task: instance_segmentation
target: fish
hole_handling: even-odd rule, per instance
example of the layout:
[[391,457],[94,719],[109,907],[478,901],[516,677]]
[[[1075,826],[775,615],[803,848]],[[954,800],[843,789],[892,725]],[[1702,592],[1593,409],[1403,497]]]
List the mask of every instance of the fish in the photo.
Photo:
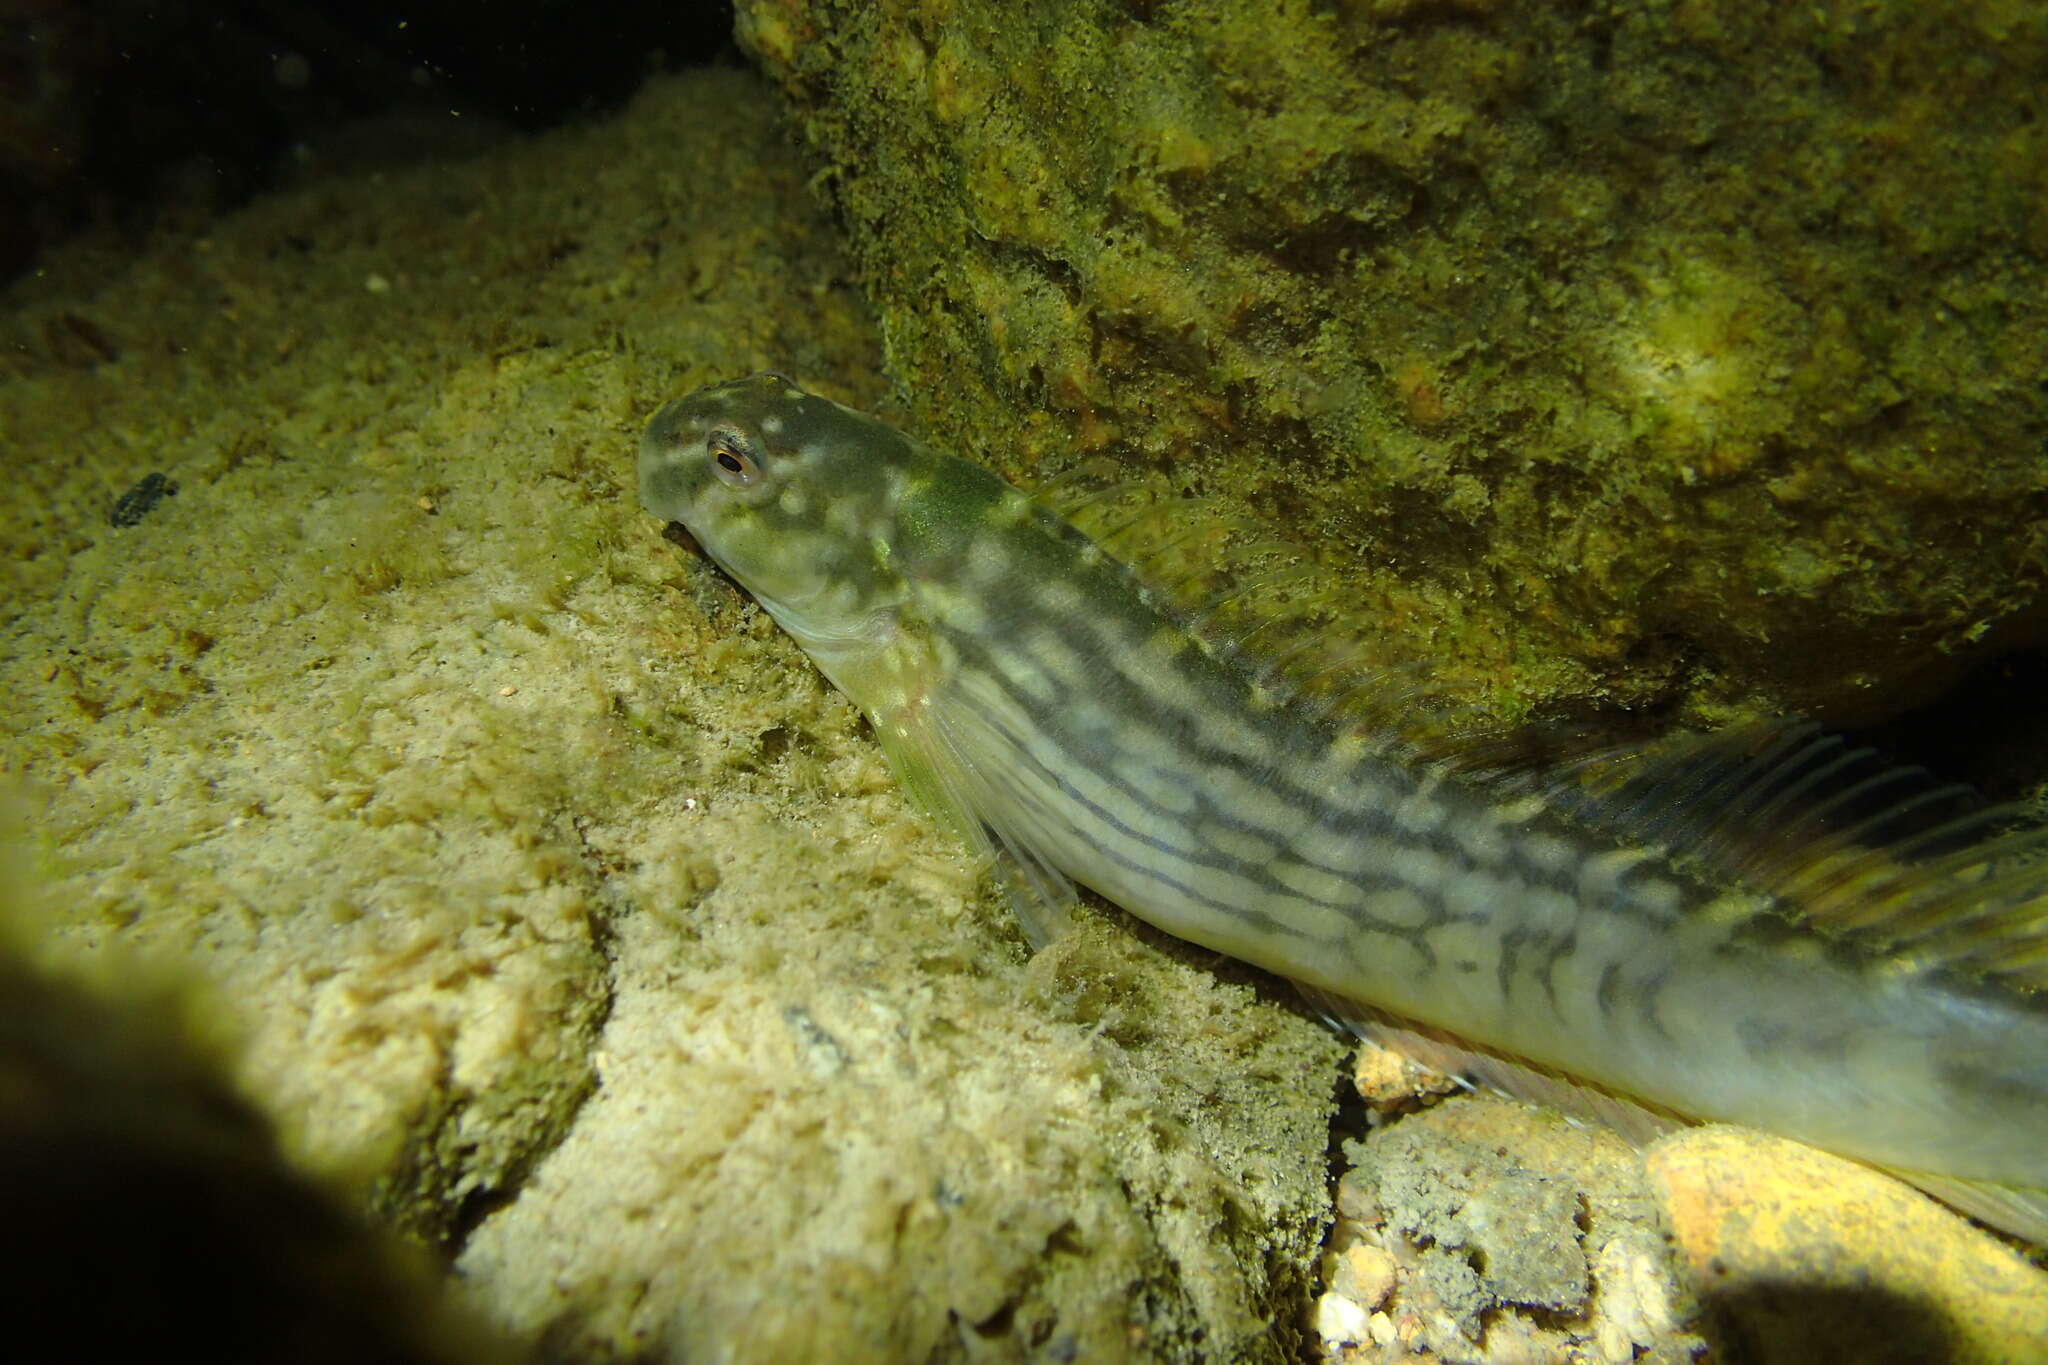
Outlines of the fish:
[[1058,935],[1082,886],[1165,932],[1287,977],[1338,1022],[1471,1080],[1641,1132],[1676,1123],[1720,1121],[1776,1133],[1880,1167],[2017,1236],[2048,1245],[2048,833],[1797,719],[1563,757],[1547,765],[1472,758],[1375,708],[1330,707],[1212,628],[1201,612],[1055,510],[985,469],[769,372],[702,388],[665,404],[646,425],[637,460],[641,501],[653,516],[681,525],[863,711],[910,796],[990,858],[1032,943]]

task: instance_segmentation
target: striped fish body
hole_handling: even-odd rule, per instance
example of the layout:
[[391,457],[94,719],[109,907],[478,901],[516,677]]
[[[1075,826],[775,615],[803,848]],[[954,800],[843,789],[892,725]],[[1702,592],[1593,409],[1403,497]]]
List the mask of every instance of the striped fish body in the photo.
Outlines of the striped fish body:
[[648,509],[683,524],[867,713],[918,798],[1006,859],[1026,907],[1060,898],[1069,877],[1167,931],[1487,1052],[1680,1116],[1746,1123],[1899,1170],[1943,1192],[1986,1186],[1997,1196],[1974,1202],[2038,1237],[2032,1193],[2048,1187],[2048,1013],[2038,992],[1938,962],[1910,961],[1808,926],[1784,898],[1607,828],[1588,809],[1417,764],[1400,748],[1274,693],[1073,526],[988,473],[771,374],[695,392],[661,410],[643,440],[639,478]]

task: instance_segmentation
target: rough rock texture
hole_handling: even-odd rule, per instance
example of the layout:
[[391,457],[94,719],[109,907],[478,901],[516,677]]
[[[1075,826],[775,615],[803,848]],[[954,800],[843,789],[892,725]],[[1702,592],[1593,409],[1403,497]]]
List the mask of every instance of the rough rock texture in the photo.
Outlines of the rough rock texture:
[[[1344,1335],[1354,1346],[1345,1359],[1395,1362],[1421,1352],[1458,1365],[1505,1365],[1506,1361],[1580,1359],[1677,1365],[1690,1360],[1707,1344],[1686,1328],[1696,1302],[1679,1267],[1669,1255],[1663,1214],[1635,1149],[1607,1130],[1574,1126],[1556,1115],[1485,1096],[1456,1099],[1388,1125],[1344,1149],[1353,1164],[1340,1181],[1333,1248],[1340,1260],[1330,1294],[1346,1298],[1348,1279],[1369,1278],[1371,1302],[1353,1299],[1368,1314]],[[1361,1278],[1360,1262],[1380,1264],[1380,1274]]]
[[1072,0],[1026,7],[963,0],[740,0],[739,35],[789,99],[881,318],[891,374],[925,431],[1013,472],[1039,477],[1088,454],[1172,470],[1182,485],[1241,499],[1304,543],[1337,578],[1334,601],[1368,614],[1402,654],[1445,660],[1492,687],[1501,712],[1566,697],[1682,704],[1695,720],[1747,705],[1867,719],[1924,696],[1992,645],[2042,639],[2048,555],[2048,400],[2039,363],[2048,346],[2048,11],[2012,0],[1965,4],[1500,6],[1491,3],[1183,4]]
[[1918,1192],[1867,1168],[1785,1140],[1739,1130],[1703,1127],[1660,1140],[1647,1154],[1648,1176],[1666,1208],[1677,1252],[1715,1324],[1715,1335],[1732,1357],[1768,1365],[1844,1358],[1885,1365],[1937,1360],[1964,1365],[2040,1360],[2048,1350],[2048,1276],[1997,1239],[1952,1217]]
[[9,458],[0,605],[0,764],[27,811],[44,955],[118,969],[136,958],[188,980],[207,1032],[235,1037],[236,1076],[301,1164],[353,1183],[367,1207],[448,1257],[490,1315],[578,1359],[1283,1358],[1297,1340],[1328,1203],[1326,1152],[1342,1043],[1302,1011],[1204,954],[1141,940],[1104,922],[1033,960],[961,851],[911,815],[856,712],[699,554],[665,542],[631,491],[639,426],[681,389],[779,364],[872,406],[881,388],[874,331],[758,78],[727,71],[657,84],[622,118],[461,160],[323,181],[125,255],[81,240],[6,294],[0,324],[0,419]]
[[1461,1365],[1576,1359],[1611,1363],[1709,1361],[1749,1365],[1841,1359],[1892,1365],[1938,1360],[1971,1365],[2038,1360],[2048,1336],[2048,1273],[2005,1240],[1972,1225],[1891,1176],[1784,1139],[1718,1126],[1673,1131],[1638,1150],[1606,1129],[1577,1126],[1551,1113],[1483,1096],[1463,1096],[1384,1124],[1343,1146],[1346,1159],[1315,1322],[1329,1359],[1362,1364],[1410,1359],[1418,1352]]

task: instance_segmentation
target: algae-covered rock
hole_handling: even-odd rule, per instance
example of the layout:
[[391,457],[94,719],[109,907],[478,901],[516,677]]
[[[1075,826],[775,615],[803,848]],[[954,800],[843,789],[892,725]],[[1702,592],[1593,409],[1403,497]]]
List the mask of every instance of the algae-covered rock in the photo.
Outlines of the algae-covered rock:
[[1745,705],[1869,718],[1925,695],[1988,647],[2041,639],[2048,556],[2048,398],[2039,379],[2048,341],[2047,13],[2003,0],[1961,5],[1312,5],[741,0],[738,35],[782,88],[860,263],[904,398],[927,433],[1029,478],[1099,453],[1243,500],[1314,549],[1347,609],[1367,615],[1407,655],[1449,660],[1493,685],[1501,711],[1568,696],[1685,704],[1697,720]]
[[[742,31],[793,100],[855,249],[850,261],[775,129],[775,91],[735,71],[657,85],[626,116],[458,161],[308,184],[129,255],[84,238],[6,295],[0,417],[13,446],[0,764],[27,791],[52,940],[79,957],[163,956],[212,987],[240,1086],[280,1127],[293,1160],[361,1182],[378,1214],[447,1254],[491,1317],[577,1359],[1284,1359],[1304,1348],[1325,1189],[1336,1035],[1226,961],[1099,920],[1032,959],[969,861],[902,801],[856,711],[702,559],[641,516],[629,485],[638,427],[676,392],[770,365],[1028,478],[1101,452],[1252,503],[1338,573],[1351,611],[1502,682],[1504,709],[1570,693],[1879,707],[1909,696],[1971,637],[2022,639],[2041,564],[2034,131],[2020,119],[2038,39],[1983,8],[1934,24],[1864,7],[1826,42],[1811,8],[1744,23],[1708,9],[1526,16],[1482,6],[1308,8],[1251,23],[1218,6],[747,6]],[[1626,1354],[1688,1340],[1633,1242],[1601,1231],[1610,1162],[1570,1177],[1596,1215],[1580,1238],[1544,1155],[1510,1173],[1553,1240],[1514,1234],[1473,1283],[1532,1341],[1590,1298],[1585,1339]],[[1477,1137],[1434,1118],[1403,1136],[1408,1209]],[[1337,1288],[1400,1308],[1380,1251],[1353,1255]],[[1441,1207],[1431,1227],[1503,1244]],[[904,403],[880,379],[885,339]]]

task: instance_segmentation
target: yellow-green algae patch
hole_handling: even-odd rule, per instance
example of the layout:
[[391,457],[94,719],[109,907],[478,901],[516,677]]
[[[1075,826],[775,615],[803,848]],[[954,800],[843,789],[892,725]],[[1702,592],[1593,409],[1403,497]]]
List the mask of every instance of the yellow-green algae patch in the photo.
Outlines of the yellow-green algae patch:
[[2027,3],[1775,5],[1166,4],[1088,0],[1024,7],[981,0],[741,0],[739,36],[786,92],[883,320],[891,370],[928,432],[1030,477],[1097,453],[1238,499],[1306,543],[1339,581],[1335,605],[1364,604],[1396,654],[1448,661],[1489,687],[1504,713],[1566,698],[1668,706],[1699,720],[1762,708],[1868,720],[1925,697],[1990,648],[2042,640],[2048,561],[2048,403],[2040,361],[2048,351],[2048,12]]
[[[879,346],[836,243],[771,123],[769,88],[731,71],[658,84],[618,120],[488,152],[279,192],[192,235],[172,231],[134,251],[81,242],[7,294],[0,330],[0,424],[9,441],[2,765],[32,813],[32,864],[52,913],[39,953],[96,960],[161,957],[204,982],[238,1038],[237,1081],[278,1123],[295,1160],[353,1181],[379,1215],[459,1261],[466,1290],[501,1322],[575,1345],[580,1358],[787,1360],[805,1342],[882,1359],[1215,1354],[1280,1359],[1296,1336],[1326,1207],[1325,1132],[1340,1042],[1281,997],[1100,926],[1035,962],[961,853],[908,811],[858,716],[698,555],[663,541],[630,492],[638,426],[677,390],[773,364],[874,406]],[[114,502],[152,471],[178,485],[130,527],[109,525]],[[87,326],[107,348],[67,344]]]

